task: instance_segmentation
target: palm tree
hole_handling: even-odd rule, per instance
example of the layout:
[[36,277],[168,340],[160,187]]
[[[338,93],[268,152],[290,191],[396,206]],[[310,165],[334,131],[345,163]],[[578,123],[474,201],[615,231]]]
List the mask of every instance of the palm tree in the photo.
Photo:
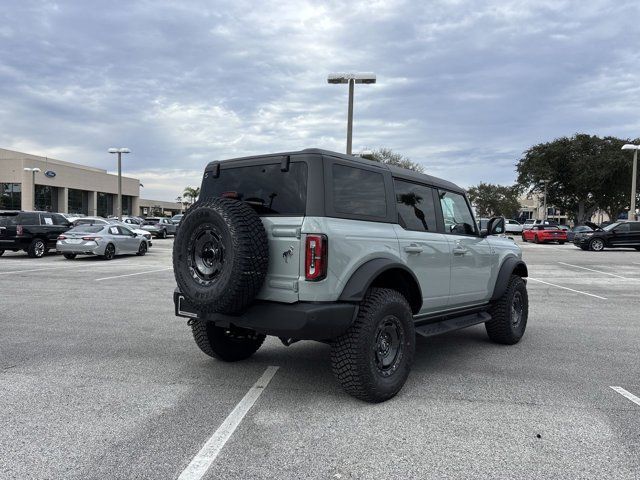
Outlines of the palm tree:
[[183,198],[185,198],[190,199],[190,203],[194,203],[197,199],[199,197],[200,191],[200,187],[185,187],[184,191],[183,192]]

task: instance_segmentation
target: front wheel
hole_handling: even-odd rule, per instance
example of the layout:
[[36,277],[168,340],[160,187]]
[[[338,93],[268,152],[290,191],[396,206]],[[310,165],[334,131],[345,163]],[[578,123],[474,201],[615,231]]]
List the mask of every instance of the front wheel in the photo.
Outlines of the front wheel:
[[70,253],[64,253],[63,255],[65,259],[70,260],[72,260],[76,258],[76,254]]
[[539,244],[540,242],[539,238],[536,234],[534,237],[534,242],[535,244]]
[[411,309],[405,297],[396,290],[381,288],[372,288],[360,304],[357,317],[347,331],[331,344],[331,362],[334,375],[345,391],[356,398],[373,403],[385,401],[396,395],[404,385],[412,365],[415,351],[415,333]]
[[565,243],[565,241],[559,241],[559,243],[558,241],[559,245],[564,245]]
[[147,252],[148,249],[146,241],[142,241],[140,244],[137,254],[139,256],[144,256]]
[[522,240],[525,244],[527,241],[525,237],[523,233],[522,236]]
[[0,249],[0,256],[2,256],[4,254],[5,250],[4,249]]
[[166,230],[162,230],[159,235],[159,238],[164,239],[168,238],[167,237],[167,232]]
[[492,319],[485,323],[486,330],[489,337],[493,342],[511,345],[519,342],[525,332],[528,316],[528,296],[525,281],[519,276],[515,275],[511,275],[507,288],[503,295],[492,305],[490,312]]
[[604,248],[604,243],[602,239],[596,238],[590,241],[589,245],[589,249],[593,251],[602,251]]
[[259,334],[252,330],[236,328],[230,329],[221,327],[217,327],[214,323],[201,320],[194,320],[191,326],[195,342],[202,352],[214,358],[228,362],[240,361],[251,357],[260,347],[265,339],[265,335]]
[[115,247],[113,244],[109,243],[105,248],[104,255],[103,253],[102,258],[105,260],[112,260],[115,256]]

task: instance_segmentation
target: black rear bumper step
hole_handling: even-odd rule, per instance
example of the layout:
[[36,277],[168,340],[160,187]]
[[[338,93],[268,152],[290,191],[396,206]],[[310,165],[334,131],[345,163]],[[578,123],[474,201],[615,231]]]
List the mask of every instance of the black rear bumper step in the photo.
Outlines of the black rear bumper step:
[[423,325],[419,325],[415,327],[416,333],[425,337],[429,337],[453,331],[491,320],[491,315],[485,311],[466,315],[455,318],[451,318]]

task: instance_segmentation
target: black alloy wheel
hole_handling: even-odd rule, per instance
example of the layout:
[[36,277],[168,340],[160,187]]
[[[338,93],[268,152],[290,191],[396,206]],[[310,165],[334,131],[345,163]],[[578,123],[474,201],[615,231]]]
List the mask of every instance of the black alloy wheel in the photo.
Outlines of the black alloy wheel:
[[148,249],[146,241],[142,241],[140,244],[137,254],[139,256],[144,256],[147,252]]
[[103,257],[106,260],[112,260],[115,256],[115,246],[110,243],[106,246],[105,251]]

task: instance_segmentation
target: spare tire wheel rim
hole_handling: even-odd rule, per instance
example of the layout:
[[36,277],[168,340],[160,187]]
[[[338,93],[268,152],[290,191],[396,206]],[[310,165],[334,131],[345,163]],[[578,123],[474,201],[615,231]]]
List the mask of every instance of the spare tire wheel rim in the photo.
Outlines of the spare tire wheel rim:
[[375,343],[374,347],[375,363],[378,370],[381,375],[387,377],[393,374],[397,369],[401,362],[403,356],[404,334],[404,330],[399,319],[394,315],[387,315],[379,324],[376,333]]
[[188,245],[188,255],[187,255],[189,270],[195,281],[204,286],[209,285],[217,279],[222,271],[225,259],[225,249],[221,234],[211,225],[205,225],[196,231]]

